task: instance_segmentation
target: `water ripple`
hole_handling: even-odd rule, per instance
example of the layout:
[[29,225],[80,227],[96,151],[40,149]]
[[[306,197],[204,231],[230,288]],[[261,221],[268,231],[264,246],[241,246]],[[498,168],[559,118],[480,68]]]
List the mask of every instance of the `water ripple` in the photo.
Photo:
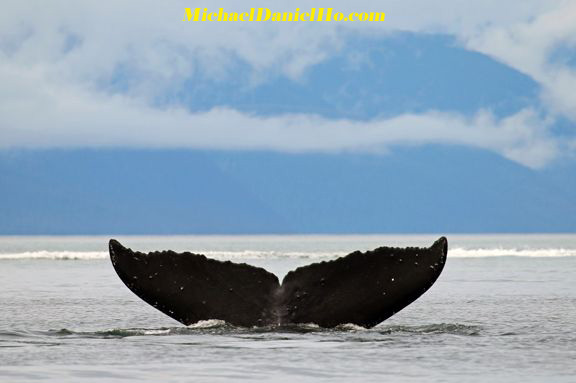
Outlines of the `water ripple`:
[[[360,333],[364,334],[368,337],[381,335],[412,334],[416,335],[443,334],[469,336],[479,336],[483,330],[481,326],[456,323],[445,323],[409,326],[409,325],[383,325],[370,329],[351,324],[341,325],[332,329],[322,328],[313,324],[298,324],[279,326],[256,327],[250,328],[235,326],[222,321],[203,321],[187,327],[134,328],[116,328],[92,331],[78,331],[64,328],[56,330],[42,331],[27,331],[17,330],[0,332],[0,341],[37,338],[99,338],[104,339],[143,336],[182,336],[205,335],[270,335],[276,340],[283,334],[288,336],[303,334],[330,334],[337,335],[341,334]],[[259,338],[265,340],[266,336]]]

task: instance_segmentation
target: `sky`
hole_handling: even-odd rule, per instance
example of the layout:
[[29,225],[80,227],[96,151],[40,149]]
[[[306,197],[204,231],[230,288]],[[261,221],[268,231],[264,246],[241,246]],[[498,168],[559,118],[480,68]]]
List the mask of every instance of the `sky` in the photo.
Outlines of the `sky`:
[[[268,2],[225,1],[213,2],[158,1],[78,2],[53,0],[49,6],[40,1],[8,2],[0,15],[0,170],[0,209],[7,218],[0,226],[2,233],[72,232],[81,224],[81,232],[106,231],[105,219],[98,229],[90,226],[84,212],[98,210],[80,197],[89,185],[85,183],[52,198],[39,188],[38,174],[63,174],[61,152],[76,169],[63,183],[81,182],[78,173],[89,172],[105,180],[107,168],[97,165],[108,158],[139,158],[117,182],[143,169],[140,165],[154,158],[168,168],[179,168],[183,171],[164,181],[171,183],[182,177],[190,184],[212,185],[216,173],[234,183],[231,189],[257,182],[255,189],[221,198],[231,206],[254,200],[254,223],[243,228],[240,221],[226,232],[262,231],[272,222],[287,222],[274,230],[303,232],[439,231],[434,225],[359,225],[361,203],[340,212],[341,226],[332,227],[329,209],[340,201],[336,191],[323,189],[317,175],[310,174],[305,188],[332,202],[313,219],[305,215],[320,204],[300,189],[300,198],[277,200],[278,190],[268,190],[261,176],[271,158],[278,158],[276,171],[304,175],[308,169],[327,171],[322,162],[329,158],[343,166],[362,163],[372,182],[386,191],[386,179],[411,187],[432,172],[430,154],[449,156],[444,174],[463,174],[474,171],[474,181],[464,178],[462,182],[482,182],[500,191],[480,204],[472,214],[483,214],[489,206],[506,206],[510,220],[460,217],[444,229],[456,231],[575,231],[575,221],[562,216],[576,205],[570,177],[576,168],[576,1],[496,1],[433,0],[421,1],[286,1],[273,6]],[[261,6],[284,12],[326,6],[345,13],[378,11],[387,13],[383,22],[184,22],[185,7],[205,7],[211,10],[242,11]],[[194,175],[180,162],[167,160],[175,153],[195,153],[211,164]],[[151,226],[144,229],[127,219],[124,225],[109,230],[132,232],[186,232],[186,226]],[[504,179],[518,179],[519,191],[493,180],[494,168],[509,169]],[[100,204],[126,205],[132,181],[123,186],[123,198],[100,196]],[[227,225],[214,209],[199,214],[199,220],[214,220],[214,228]],[[410,206],[428,206],[441,197],[429,193],[415,197]],[[161,194],[139,196],[140,205],[163,204]],[[31,202],[56,206],[52,211],[27,211]],[[217,205],[210,187],[197,204]],[[408,158],[418,164],[418,171],[402,178]],[[222,163],[246,164],[234,174],[222,170]],[[443,210],[456,218],[464,206],[452,203]],[[343,184],[354,182],[355,173],[338,175]],[[61,218],[72,207],[83,213],[80,217]],[[536,197],[533,186],[544,183],[550,187]],[[514,195],[522,194],[525,201],[512,210]],[[390,207],[377,209],[381,214],[403,215]],[[296,189],[289,179],[280,179],[284,189]],[[457,201],[464,196],[447,189],[444,193]],[[543,205],[526,217],[526,206]],[[540,220],[540,225],[525,227],[525,220]],[[143,213],[136,205],[125,214]],[[55,190],[49,178],[41,187]],[[94,158],[94,163],[81,165],[84,157]],[[290,209],[305,211],[295,219]],[[189,231],[211,231],[199,225]],[[250,222],[250,209],[240,215]],[[543,208],[557,204],[553,214]],[[182,195],[181,204],[192,203]],[[194,154],[185,161],[197,161]]]

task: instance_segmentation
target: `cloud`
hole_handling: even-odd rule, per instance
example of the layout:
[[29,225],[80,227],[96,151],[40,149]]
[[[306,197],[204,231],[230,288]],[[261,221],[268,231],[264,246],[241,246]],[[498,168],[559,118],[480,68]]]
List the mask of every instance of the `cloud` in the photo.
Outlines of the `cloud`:
[[[247,150],[274,150],[290,152],[314,151],[321,152],[348,151],[363,151],[380,152],[397,145],[419,145],[433,143],[463,145],[490,150],[530,167],[538,168],[553,160],[558,151],[558,143],[547,133],[546,122],[541,120],[535,112],[529,109],[499,120],[486,110],[472,117],[431,111],[420,115],[404,114],[390,118],[362,121],[323,118],[315,115],[303,114],[266,117],[241,113],[231,109],[217,108],[201,113],[192,113],[181,107],[156,108],[122,95],[108,96],[44,82],[40,74],[14,69],[2,82],[22,90],[20,97],[0,91],[0,125],[4,128],[0,148],[27,147],[37,148],[68,147],[194,148],[205,148]],[[46,120],[51,128],[46,129]]]
[[[314,3],[315,7],[332,7],[343,12],[384,10],[388,16],[382,23],[359,22],[323,23],[182,23],[185,7],[191,6],[188,1],[166,1],[162,2],[129,0],[111,3],[95,1],[70,2],[65,0],[53,0],[47,9],[43,2],[31,0],[12,4],[4,8],[0,20],[0,47],[4,45],[4,58],[21,65],[30,66],[41,64],[53,75],[61,79],[97,83],[109,80],[121,66],[128,67],[140,81],[168,83],[202,70],[204,75],[224,75],[231,56],[249,63],[256,72],[276,71],[294,78],[300,76],[306,68],[319,62],[339,48],[344,35],[351,32],[387,34],[398,31],[452,34],[458,36],[474,36],[481,30],[499,28],[529,20],[547,9],[554,9],[561,1],[549,0],[525,0],[522,7],[493,0],[473,2],[463,0],[393,1],[358,1],[351,4],[342,0],[328,1],[324,0]],[[250,7],[269,7],[283,11],[292,11],[298,7],[304,9],[302,1],[289,1],[273,6],[268,2],[258,1],[243,4],[230,0],[220,0],[216,6],[214,2],[195,2],[193,6],[244,11]]]
[[542,13],[529,20],[519,21],[510,25],[496,26],[479,30],[463,38],[468,48],[488,55],[531,77],[542,86],[542,100],[551,113],[560,114],[576,122],[576,70],[566,63],[553,60],[556,49],[566,46],[576,53],[576,2],[567,1],[554,8]]
[[[551,51],[560,43],[573,44],[576,12],[574,2],[547,0],[528,0],[519,5],[493,0],[472,2],[468,0],[390,1],[319,1],[315,7],[332,7],[344,12],[384,10],[388,15],[383,23],[182,23],[184,8],[192,5],[186,1],[159,2],[131,0],[112,2],[52,0],[49,8],[41,1],[14,2],[4,8],[0,18],[0,147],[36,147],[103,146],[265,149],[292,151],[380,150],[395,145],[418,145],[432,143],[465,145],[491,150],[529,167],[541,167],[556,158],[566,148],[549,132],[555,113],[576,120],[575,74],[569,67],[550,62]],[[543,114],[537,105],[502,119],[495,119],[487,109],[470,116],[430,111],[419,115],[407,114],[372,121],[332,120],[310,114],[263,117],[216,107],[204,113],[192,113],[177,103],[158,108],[154,102],[157,97],[191,79],[208,78],[225,83],[234,76],[238,60],[248,65],[255,84],[280,75],[300,82],[306,70],[342,49],[342,42],[350,33],[384,35],[398,31],[450,34],[459,38],[468,49],[484,53],[530,76],[542,85]],[[241,4],[228,0],[217,5],[231,10],[273,5],[262,1]],[[273,8],[290,11],[304,7],[302,2],[288,1]],[[213,9],[215,2],[193,4]]]

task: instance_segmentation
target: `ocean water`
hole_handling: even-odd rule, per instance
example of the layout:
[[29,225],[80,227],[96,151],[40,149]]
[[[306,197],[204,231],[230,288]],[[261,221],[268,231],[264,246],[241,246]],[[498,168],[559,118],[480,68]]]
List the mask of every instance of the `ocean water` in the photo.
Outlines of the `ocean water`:
[[[107,256],[107,237],[0,237],[0,382],[117,382],[140,381],[186,382],[228,382],[249,381],[300,382],[326,381],[335,382],[576,382],[576,235],[448,235],[449,249],[446,267],[435,285],[418,300],[391,318],[372,329],[346,325],[333,329],[323,329],[310,324],[273,328],[242,328],[211,320],[186,327],[159,312],[132,294],[117,277]],[[429,246],[437,236],[231,236],[117,237],[127,247],[142,251],[170,249],[201,252],[211,257],[262,266],[282,277],[290,270],[301,265],[335,258],[357,249],[366,250],[382,246]]]

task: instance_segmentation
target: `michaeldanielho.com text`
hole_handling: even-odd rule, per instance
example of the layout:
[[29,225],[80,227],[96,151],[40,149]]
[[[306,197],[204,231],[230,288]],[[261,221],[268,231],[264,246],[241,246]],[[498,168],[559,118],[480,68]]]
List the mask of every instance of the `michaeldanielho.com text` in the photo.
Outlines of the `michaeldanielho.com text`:
[[222,7],[216,12],[209,12],[207,8],[185,8],[185,17],[182,21],[284,21],[364,21],[384,21],[385,16],[385,12],[352,12],[348,13],[338,12],[334,12],[332,8],[311,8],[310,11],[303,12],[298,8],[293,12],[274,12],[268,8],[251,8],[246,12],[226,12]]

